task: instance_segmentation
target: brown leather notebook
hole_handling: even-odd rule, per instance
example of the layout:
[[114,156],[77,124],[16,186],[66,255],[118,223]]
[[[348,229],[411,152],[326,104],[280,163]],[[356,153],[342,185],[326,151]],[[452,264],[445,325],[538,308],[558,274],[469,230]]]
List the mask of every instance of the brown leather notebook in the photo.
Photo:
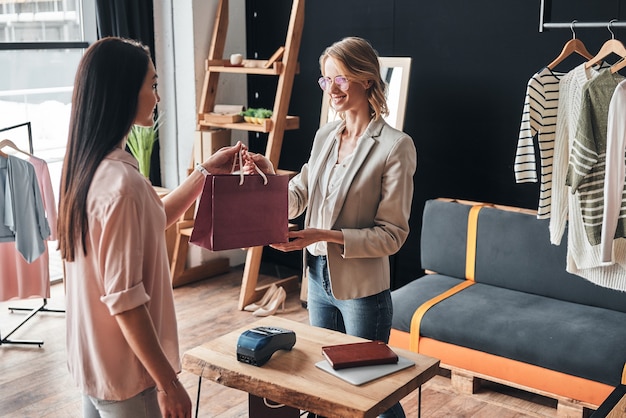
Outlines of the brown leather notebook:
[[366,341],[368,342],[343,344],[327,346],[322,346],[322,353],[328,362],[335,370],[353,367],[384,364],[392,364],[398,362],[398,357],[388,345],[381,341]]

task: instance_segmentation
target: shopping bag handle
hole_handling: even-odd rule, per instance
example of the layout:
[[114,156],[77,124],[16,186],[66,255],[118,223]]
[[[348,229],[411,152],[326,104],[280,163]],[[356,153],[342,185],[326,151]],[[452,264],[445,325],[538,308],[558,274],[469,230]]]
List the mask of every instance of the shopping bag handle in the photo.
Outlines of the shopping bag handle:
[[[240,178],[239,185],[243,185],[245,176],[243,170],[243,164],[242,151],[240,150],[235,157],[233,161],[233,167],[231,171],[234,171],[237,164],[237,158],[239,161],[239,169],[240,167],[239,174]],[[262,184],[267,185],[268,181],[267,177],[260,168],[253,162],[255,170],[256,170],[258,174],[260,174],[263,179],[264,183]]]

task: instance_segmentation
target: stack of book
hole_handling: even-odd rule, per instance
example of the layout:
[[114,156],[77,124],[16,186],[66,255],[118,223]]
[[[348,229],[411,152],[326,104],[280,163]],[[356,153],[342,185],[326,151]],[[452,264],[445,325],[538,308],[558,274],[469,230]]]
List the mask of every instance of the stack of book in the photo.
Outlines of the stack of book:
[[326,359],[316,363],[317,367],[355,385],[359,385],[408,367],[415,363],[399,356],[385,343],[381,341],[367,341],[365,342],[322,346],[322,355]]
[[330,365],[336,370],[354,367],[398,363],[398,357],[394,351],[385,343],[381,341],[368,341],[366,342],[354,343],[325,346],[322,347],[322,353]]

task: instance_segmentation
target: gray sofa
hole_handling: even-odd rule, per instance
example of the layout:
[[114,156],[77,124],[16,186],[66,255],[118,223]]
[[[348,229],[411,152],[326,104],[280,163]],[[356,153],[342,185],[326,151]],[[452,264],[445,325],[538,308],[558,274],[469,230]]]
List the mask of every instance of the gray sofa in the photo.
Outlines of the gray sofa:
[[[439,358],[443,367],[451,370],[453,382],[459,389],[473,391],[480,377],[558,399],[558,415],[582,415],[584,406],[595,410],[621,381],[626,359],[626,293],[597,286],[580,277],[566,272],[566,243],[556,246],[549,244],[548,220],[538,220],[534,212],[516,208],[481,206],[475,202],[439,199],[427,201],[424,209],[421,242],[421,267],[429,273],[392,292],[394,311],[390,345],[406,348]],[[439,296],[456,286],[464,287],[446,298]]]

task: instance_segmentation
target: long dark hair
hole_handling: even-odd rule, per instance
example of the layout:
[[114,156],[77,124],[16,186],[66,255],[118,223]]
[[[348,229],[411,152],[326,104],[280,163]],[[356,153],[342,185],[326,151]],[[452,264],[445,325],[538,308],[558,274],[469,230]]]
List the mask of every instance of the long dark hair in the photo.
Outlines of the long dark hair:
[[68,261],[74,261],[77,247],[82,244],[83,253],[87,254],[86,237],[88,229],[87,206],[87,196],[95,171],[101,162],[115,147],[119,146],[130,130],[136,115],[138,103],[138,96],[149,67],[150,54],[148,48],[136,41],[114,37],[107,37],[96,42],[87,49],[79,64],[74,84],[68,140],[61,178],[58,229],[58,244],[62,258]]

